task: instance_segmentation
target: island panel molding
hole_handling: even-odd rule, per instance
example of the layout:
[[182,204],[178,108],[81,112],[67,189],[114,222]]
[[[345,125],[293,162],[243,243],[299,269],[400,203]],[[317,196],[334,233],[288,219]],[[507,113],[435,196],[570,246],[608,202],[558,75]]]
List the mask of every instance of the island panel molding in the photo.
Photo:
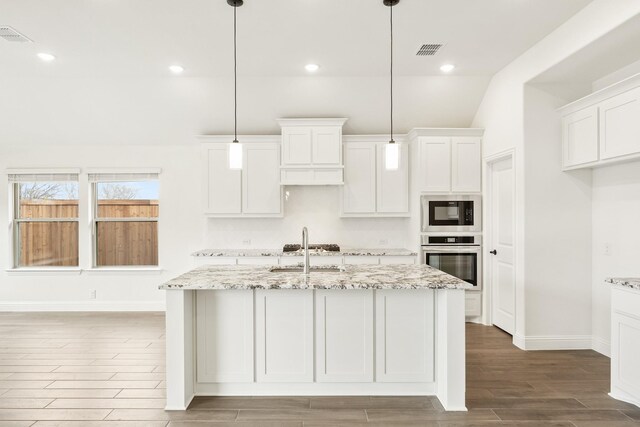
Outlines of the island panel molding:
[[[454,277],[425,265],[361,265],[347,267],[342,272],[313,271],[309,274],[272,272],[262,266],[211,266],[198,268],[163,285],[167,292],[167,409],[185,410],[194,396],[260,395],[264,396],[305,395],[437,395],[447,410],[465,410],[464,368],[465,364],[464,294],[469,285]],[[240,360],[232,360],[233,353]]]

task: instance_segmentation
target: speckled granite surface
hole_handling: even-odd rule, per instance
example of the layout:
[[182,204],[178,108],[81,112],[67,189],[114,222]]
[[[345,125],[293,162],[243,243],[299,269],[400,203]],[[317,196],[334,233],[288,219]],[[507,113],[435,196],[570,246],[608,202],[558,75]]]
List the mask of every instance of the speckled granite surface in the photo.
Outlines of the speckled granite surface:
[[271,267],[261,266],[205,266],[194,269],[161,285],[159,289],[170,290],[179,290],[270,289],[431,289],[472,289],[473,286],[455,277],[427,265],[354,265],[344,266],[340,272],[311,272],[308,276],[298,272],[270,272]]
[[604,281],[608,283],[619,285],[631,288],[636,290],[640,290],[640,278],[608,278]]
[[[300,251],[292,252],[284,252],[280,249],[205,249],[192,253],[192,256],[199,257],[258,257],[301,256],[304,254]],[[311,256],[417,256],[417,253],[406,249],[397,248],[375,249],[343,249],[339,252],[313,250],[309,252]]]

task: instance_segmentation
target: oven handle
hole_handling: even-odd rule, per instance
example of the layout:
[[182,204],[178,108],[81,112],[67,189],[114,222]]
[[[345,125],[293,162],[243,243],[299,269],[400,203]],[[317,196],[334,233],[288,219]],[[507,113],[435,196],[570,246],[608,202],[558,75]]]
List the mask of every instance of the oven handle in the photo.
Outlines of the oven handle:
[[479,253],[483,250],[478,246],[471,247],[467,246],[449,247],[427,246],[423,246],[422,249],[425,252],[439,252],[462,253]]

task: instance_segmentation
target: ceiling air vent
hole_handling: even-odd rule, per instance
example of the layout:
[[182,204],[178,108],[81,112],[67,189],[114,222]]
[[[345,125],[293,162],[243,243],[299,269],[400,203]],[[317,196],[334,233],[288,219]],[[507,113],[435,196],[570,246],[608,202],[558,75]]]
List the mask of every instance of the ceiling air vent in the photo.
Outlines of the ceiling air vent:
[[443,45],[441,44],[423,44],[418,51],[416,55],[419,56],[432,56],[436,54]]
[[0,38],[10,42],[31,42],[32,40],[17,31],[9,26],[0,26]]

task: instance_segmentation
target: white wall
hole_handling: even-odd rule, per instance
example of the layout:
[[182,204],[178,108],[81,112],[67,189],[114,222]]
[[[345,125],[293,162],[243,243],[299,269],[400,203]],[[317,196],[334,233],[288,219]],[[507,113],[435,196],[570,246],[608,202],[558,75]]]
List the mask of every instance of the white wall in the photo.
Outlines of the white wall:
[[210,248],[280,248],[285,243],[300,243],[302,227],[307,226],[309,230],[311,243],[338,243],[344,248],[378,248],[382,247],[403,248],[413,243],[408,241],[409,225],[409,218],[339,218],[340,191],[338,186],[301,187],[289,186],[284,189],[290,194],[285,202],[285,217],[272,219],[207,219],[206,245]]
[[[7,225],[0,228],[0,310],[31,309],[87,310],[164,309],[164,292],[156,289],[160,283],[185,271],[191,266],[190,252],[202,248],[204,223],[199,199],[200,189],[200,180],[199,161],[197,146],[174,146],[156,147],[142,146],[92,147],[58,145],[54,146],[41,145],[36,147],[0,150],[0,171],[4,172],[5,168],[50,167],[162,167],[160,183],[159,253],[161,273],[112,273],[50,274],[9,273],[5,270],[10,268],[9,251],[10,238]],[[91,234],[86,200],[88,188],[86,174],[82,174],[80,180],[80,192],[81,202],[79,235],[80,239],[80,263],[82,268],[91,268]],[[8,225],[8,186],[5,175],[0,183],[0,223]],[[90,290],[96,290],[96,300],[90,300]]]
[[561,163],[562,157],[561,124],[557,109],[568,101],[528,85],[525,88],[524,106],[524,119],[525,141],[524,149],[525,171],[525,257],[526,342],[527,348],[548,347],[550,335],[556,341],[562,339],[565,347],[589,348],[591,343],[591,170],[563,172]]
[[[525,286],[527,298],[532,291],[535,296],[538,290],[533,283],[526,283],[527,278],[540,273],[539,267],[558,272],[563,277],[571,277],[575,264],[565,265],[561,257],[549,257],[546,264],[540,261],[539,247],[524,243],[541,231],[545,237],[555,236],[553,223],[545,222],[545,214],[539,210],[536,203],[544,201],[544,193],[534,193],[536,182],[545,183],[556,200],[560,197],[560,192],[565,192],[568,199],[584,201],[582,183],[571,183],[571,176],[558,176],[552,168],[559,168],[559,150],[556,156],[549,148],[531,149],[528,144],[538,144],[540,139],[525,126],[527,99],[524,86],[532,79],[600,37],[640,13],[640,2],[633,0],[595,0],[573,17],[494,76],[476,115],[472,126],[485,128],[484,155],[488,156],[510,148],[515,149],[516,183],[516,287],[517,291],[516,304],[517,315],[516,328],[516,342],[526,348],[528,336],[539,346],[562,346],[561,340],[571,336],[579,340],[584,338],[585,329],[583,315],[588,303],[582,299],[574,302],[575,290],[579,283],[573,281],[569,284],[557,282],[552,294],[539,293],[537,298],[525,299]],[[590,214],[588,208],[576,221],[584,230],[584,237],[574,229],[571,235],[577,238],[570,243],[577,247],[590,244],[589,229],[585,225]],[[560,322],[532,321],[531,325],[527,322],[532,318],[537,319],[542,313],[550,319],[564,319]],[[552,298],[566,303],[546,306]],[[533,163],[534,157],[529,161],[526,156],[537,156],[538,163]],[[572,314],[577,305],[578,316],[573,319]],[[556,232],[563,233],[562,228],[555,228]],[[552,177],[546,176],[552,170]]]
[[[610,321],[611,317],[610,302],[610,285],[603,283],[606,277],[640,277],[640,162],[609,166],[593,171],[593,226],[592,268],[593,272],[592,286],[593,310],[593,329],[594,349],[606,354],[610,352]],[[610,253],[606,254],[607,245]]]

